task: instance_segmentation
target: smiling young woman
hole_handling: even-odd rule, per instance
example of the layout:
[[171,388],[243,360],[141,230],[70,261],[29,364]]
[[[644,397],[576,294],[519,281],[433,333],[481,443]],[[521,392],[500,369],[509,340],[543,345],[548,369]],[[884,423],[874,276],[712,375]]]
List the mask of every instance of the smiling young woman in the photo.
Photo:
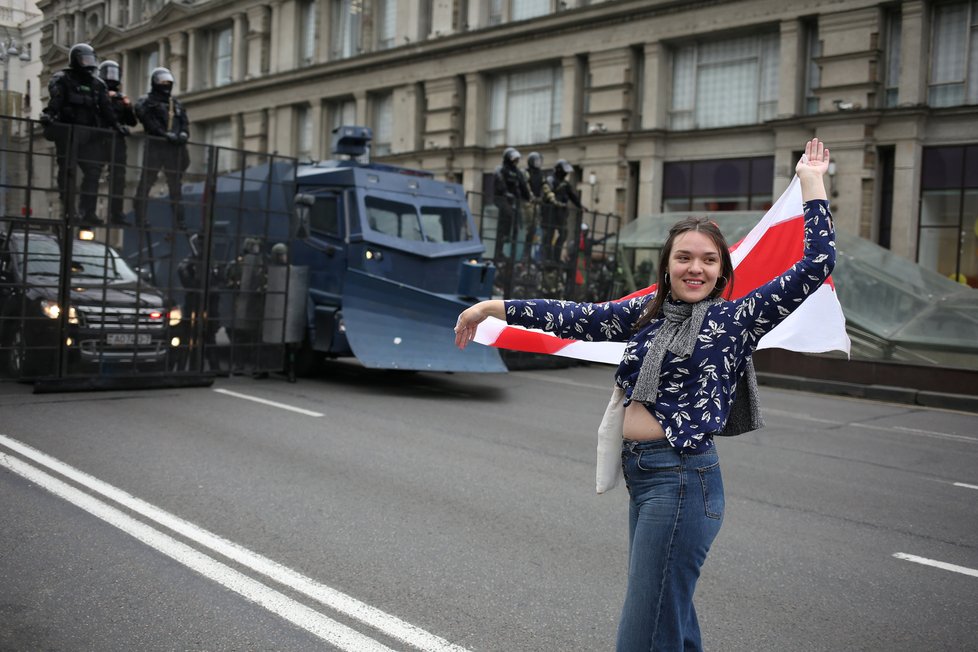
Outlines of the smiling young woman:
[[622,430],[621,467],[629,493],[629,565],[627,590],[618,631],[617,650],[702,650],[700,633],[692,598],[700,570],[724,517],[724,493],[714,436],[738,434],[761,427],[751,355],[762,336],[782,321],[827,279],[835,263],[834,233],[822,178],[828,169],[829,151],[818,139],[810,140],[796,168],[805,208],[804,255],[790,269],[739,299],[730,301],[734,271],[728,247],[717,224],[701,217],[684,219],[673,226],[661,253],[657,292],[617,303],[583,304],[543,299],[481,302],[460,313],[455,330],[457,345],[462,348],[475,337],[477,325],[490,315],[512,324],[545,330],[567,339],[627,342],[615,379],[616,388],[601,428],[611,423]]

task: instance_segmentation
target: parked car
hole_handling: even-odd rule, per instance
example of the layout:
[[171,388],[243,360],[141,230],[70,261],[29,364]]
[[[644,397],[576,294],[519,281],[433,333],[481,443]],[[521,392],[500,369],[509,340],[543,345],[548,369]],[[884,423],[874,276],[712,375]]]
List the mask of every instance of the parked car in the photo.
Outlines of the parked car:
[[104,370],[165,369],[169,349],[180,346],[179,329],[182,318],[180,308],[165,299],[163,293],[138,275],[113,248],[97,241],[72,241],[68,310],[62,336],[62,307],[59,302],[62,270],[62,244],[54,234],[37,231],[10,231],[0,235],[0,351],[6,373],[15,378],[53,376],[58,373],[59,352],[66,351],[67,371],[82,371],[96,366]]

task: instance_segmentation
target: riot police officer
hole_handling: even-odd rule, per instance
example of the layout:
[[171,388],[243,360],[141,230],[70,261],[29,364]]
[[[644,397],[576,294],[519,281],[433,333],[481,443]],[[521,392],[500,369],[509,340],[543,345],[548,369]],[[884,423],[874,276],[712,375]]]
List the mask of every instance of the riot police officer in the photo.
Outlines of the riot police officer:
[[545,205],[543,232],[544,230],[543,256],[546,261],[559,262],[563,245],[567,237],[568,225],[569,204],[573,204],[577,208],[574,218],[577,222],[582,206],[579,195],[571,184],[569,176],[574,169],[566,160],[562,159],[557,162],[551,175],[547,177],[544,187]]
[[160,171],[164,174],[168,187],[175,223],[178,229],[185,230],[181,188],[181,177],[190,162],[186,144],[189,138],[189,120],[181,102],[172,96],[174,77],[168,69],[160,67],[153,70],[150,77],[150,90],[148,94],[140,97],[136,104],[135,113],[149,137],[146,144],[142,174],[137,188],[134,206],[137,222],[141,227],[146,225],[146,205],[148,194]]
[[534,256],[533,248],[539,230],[541,226],[541,212],[544,199],[545,177],[542,167],[543,161],[542,155],[537,152],[531,152],[527,159],[527,167],[524,173],[531,197],[527,213],[527,228],[525,244],[525,255],[529,258]]
[[504,150],[502,164],[496,168],[494,176],[494,203],[498,210],[498,215],[494,259],[499,260],[502,256],[504,244],[508,242],[515,246],[518,234],[521,230],[522,201],[530,201],[530,192],[525,178],[518,167],[521,155],[515,148],[509,147]]
[[58,184],[62,206],[69,220],[73,214],[73,207],[69,205],[70,197],[69,189],[74,189],[76,164],[81,170],[82,177],[78,207],[83,225],[93,226],[101,223],[96,214],[98,186],[102,163],[101,147],[94,146],[101,137],[100,128],[118,128],[118,123],[112,110],[105,85],[96,75],[98,64],[94,49],[85,42],[72,45],[68,57],[69,66],[51,76],[48,88],[50,98],[40,117],[45,137],[55,142],[58,170]]
[[[123,211],[123,200],[127,159],[127,150],[124,135],[114,133],[106,137],[104,159],[109,167],[109,215],[111,224],[122,225],[127,224]],[[119,64],[112,60],[105,60],[99,66],[99,77],[106,85],[111,108],[122,131],[128,135],[128,128],[137,124],[135,112],[129,97],[121,91],[121,70]]]

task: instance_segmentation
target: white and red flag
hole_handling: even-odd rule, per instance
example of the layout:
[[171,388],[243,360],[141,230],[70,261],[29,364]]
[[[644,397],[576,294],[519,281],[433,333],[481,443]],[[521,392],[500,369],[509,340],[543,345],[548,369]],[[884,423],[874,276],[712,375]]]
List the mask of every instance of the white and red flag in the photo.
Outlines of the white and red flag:
[[[744,239],[731,247],[732,262],[736,273],[731,298],[737,299],[781,274],[803,256],[804,213],[799,179],[795,177],[778,200]],[[815,353],[836,350],[849,354],[850,341],[845,329],[845,320],[831,277],[789,316],[760,340],[758,348],[780,348],[800,352]],[[556,355],[617,365],[624,350],[623,342],[587,342],[563,339],[542,331],[507,325],[503,321],[490,317],[479,325],[474,341],[504,349]],[[654,285],[616,300],[620,301],[654,292]]]

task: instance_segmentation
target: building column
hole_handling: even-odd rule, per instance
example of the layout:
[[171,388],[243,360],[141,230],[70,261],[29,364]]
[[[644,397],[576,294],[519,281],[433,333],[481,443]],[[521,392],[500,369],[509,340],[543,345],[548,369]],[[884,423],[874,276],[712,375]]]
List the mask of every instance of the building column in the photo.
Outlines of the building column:
[[669,90],[671,75],[668,53],[661,43],[657,41],[645,44],[643,49],[645,58],[642,105],[642,129],[663,129],[667,127],[669,104],[671,96]]
[[563,58],[561,62],[562,68],[562,85],[563,89],[560,137],[568,137],[578,135],[581,121],[581,111],[583,94],[584,64],[581,58],[577,56],[569,56]]
[[185,33],[178,32],[170,35],[169,40],[169,46],[170,54],[168,67],[174,76],[176,88],[179,92],[185,92],[188,90],[187,67],[187,38]]
[[[273,74],[281,70],[279,51],[281,44],[282,0],[273,0],[270,4],[270,27],[269,50],[270,59],[269,64],[269,71]],[[294,38],[293,34],[290,38]]]
[[778,94],[776,117],[783,118],[802,114],[800,105],[802,98],[808,62],[805,47],[806,43],[804,26],[799,19],[780,21],[780,37]]
[[[589,129],[603,132],[621,132],[627,127],[632,105],[626,92],[630,85],[630,65],[633,60],[630,48],[617,48],[588,54],[588,68],[591,87],[584,89],[575,78],[575,85],[578,85],[579,97],[588,92],[588,113],[582,117]],[[565,99],[568,90],[565,83]]]
[[270,10],[267,6],[260,5],[248,8],[247,23],[248,27],[245,46],[246,58],[245,79],[251,79],[257,78],[268,71],[269,59]]
[[419,119],[422,119],[420,106],[423,96],[423,91],[420,84],[409,84],[394,89],[392,95],[393,114],[392,119],[392,137],[391,150],[392,154],[417,151],[423,148],[423,143],[419,145]]
[[156,43],[157,43],[158,56],[159,66],[164,67],[168,67],[169,57],[169,43],[168,38],[163,38],[157,39]]
[[420,148],[454,148],[461,144],[460,134],[462,109],[461,104],[463,96],[460,77],[450,77],[425,81],[424,86],[426,114],[422,116],[423,124],[423,142]]
[[244,81],[247,61],[246,18],[245,13],[240,12],[233,15],[232,40],[232,81],[237,82]]
[[364,90],[360,90],[353,93],[356,106],[355,114],[356,118],[356,124],[362,126],[371,126],[369,122],[369,109],[367,92]]
[[185,90],[189,92],[197,90],[198,86],[197,74],[198,68],[196,61],[199,48],[199,40],[198,31],[195,27],[187,30],[187,64]]
[[928,6],[923,0],[910,0],[902,4],[900,67],[898,98],[898,106],[915,106],[927,104],[927,82],[929,63],[929,31]]
[[148,82],[143,80],[139,70],[134,68],[133,60],[138,60],[129,49],[121,53],[120,60],[120,64],[122,68],[122,75],[124,84],[123,89],[133,100],[143,94],[144,89],[148,87]]
[[488,113],[486,79],[479,73],[467,73],[465,77],[465,104],[466,108],[464,126],[464,146],[468,147],[475,146],[480,147],[485,146],[485,136]]

